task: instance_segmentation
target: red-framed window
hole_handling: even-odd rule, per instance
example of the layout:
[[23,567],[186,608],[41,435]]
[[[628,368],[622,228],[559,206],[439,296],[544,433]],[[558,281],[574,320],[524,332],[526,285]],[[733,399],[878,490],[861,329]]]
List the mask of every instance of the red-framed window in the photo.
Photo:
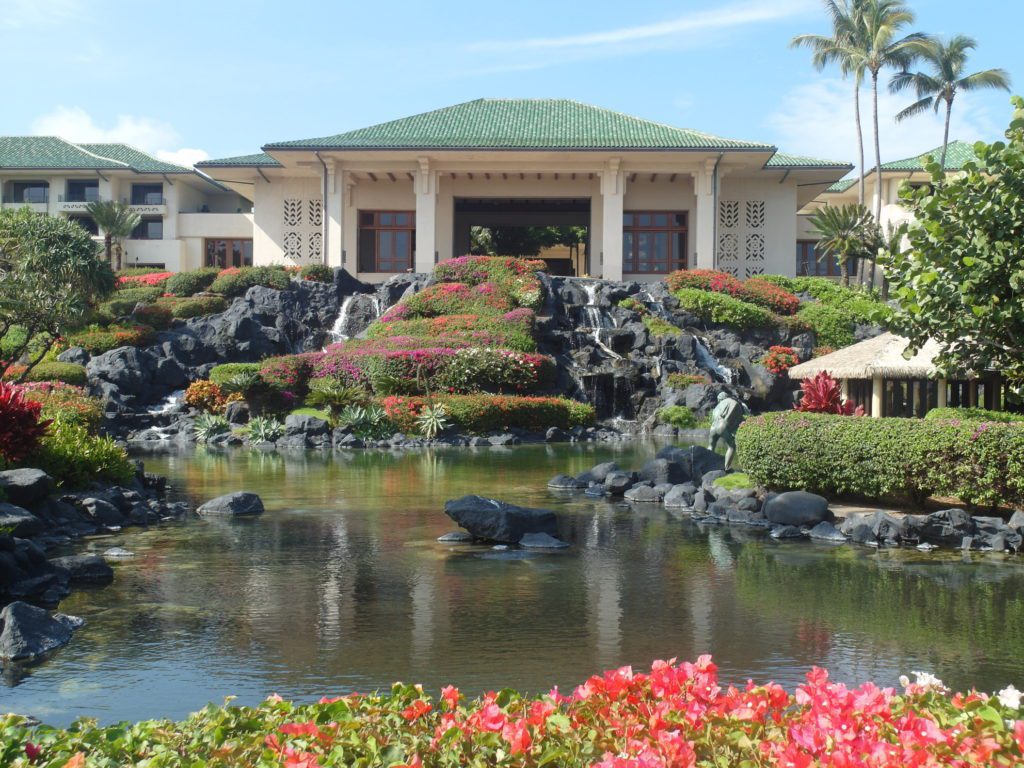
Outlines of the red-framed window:
[[379,272],[383,273],[404,272],[412,269],[415,246],[415,211],[359,211],[358,259],[359,272]]
[[676,211],[630,211],[623,214],[623,272],[635,274],[664,274],[687,267],[687,213]]
[[231,239],[209,238],[204,240],[204,266],[221,268],[251,266],[253,262],[253,239]]

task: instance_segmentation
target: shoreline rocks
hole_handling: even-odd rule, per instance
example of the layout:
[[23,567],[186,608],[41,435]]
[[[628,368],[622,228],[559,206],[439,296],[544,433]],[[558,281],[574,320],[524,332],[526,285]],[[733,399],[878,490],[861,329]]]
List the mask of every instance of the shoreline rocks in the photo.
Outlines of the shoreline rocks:
[[85,623],[81,619],[60,614],[51,615],[45,610],[22,601],[16,601],[4,607],[0,614],[0,661],[33,662],[65,645],[70,641],[74,631]]
[[248,492],[236,492],[220,496],[206,502],[198,507],[196,511],[198,515],[206,517],[212,516],[241,517],[248,517],[260,515],[265,511],[262,499],[256,494]]
[[[532,535],[545,535],[553,540],[557,540],[557,521],[554,511],[524,507],[476,495],[468,495],[460,498],[446,501],[443,509],[447,515],[476,539],[505,544],[519,544],[526,537]],[[547,539],[530,538],[531,542],[543,544]]]

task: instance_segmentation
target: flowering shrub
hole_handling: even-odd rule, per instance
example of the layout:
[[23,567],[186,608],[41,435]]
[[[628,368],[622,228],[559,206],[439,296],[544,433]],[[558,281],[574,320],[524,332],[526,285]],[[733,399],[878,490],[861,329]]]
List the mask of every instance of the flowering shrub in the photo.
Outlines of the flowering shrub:
[[408,320],[379,321],[370,326],[367,334],[369,338],[378,339],[389,337],[422,337],[440,345],[455,346],[452,342],[459,341],[485,347],[503,347],[528,352],[536,350],[536,343],[532,335],[534,316],[533,310],[521,308],[509,312],[500,317],[475,314],[458,314]]
[[867,682],[854,688],[830,680],[827,671],[813,667],[793,693],[776,684],[733,686],[720,682],[711,656],[701,656],[694,662],[654,661],[648,674],[624,667],[593,676],[565,696],[556,690],[532,698],[507,689],[468,701],[455,686],[445,686],[435,700],[418,685],[394,684],[388,693],[321,698],[316,704],[293,704],[273,695],[257,707],[207,707],[183,722],[152,721],[103,727],[85,720],[66,730],[29,726],[23,717],[9,714],[0,720],[0,738],[11,747],[0,755],[0,766],[36,764],[62,766],[155,764],[177,766],[193,764],[309,768],[388,765],[394,768],[454,768],[462,766],[633,768],[692,768],[696,766],[869,767],[1015,766],[1024,758],[1024,727],[1013,691],[1007,689],[992,697],[976,692],[952,695],[925,675],[899,693]]
[[41,418],[46,419],[54,419],[58,418],[85,426],[91,431],[98,427],[102,414],[102,405],[99,399],[92,397],[81,387],[57,381],[29,383],[22,386],[23,398],[41,404]]
[[506,349],[482,348],[475,347],[456,351],[438,372],[437,385],[453,392],[470,392],[480,390],[495,392],[522,392],[538,388],[552,380],[555,372],[554,362],[548,356],[518,352]]
[[191,383],[185,392],[184,400],[187,405],[201,411],[219,413],[223,410],[228,401],[218,384],[208,380],[199,380]]
[[45,435],[50,422],[41,419],[41,404],[25,397],[25,390],[20,386],[0,381],[0,459],[13,463],[20,461],[35,451],[41,439]]
[[308,391],[310,378],[313,374],[314,368],[324,357],[324,352],[313,351],[305,353],[275,357],[265,359],[260,365],[259,373],[265,383],[277,389],[290,391],[299,397],[304,397]]
[[780,346],[776,345],[769,348],[768,352],[761,360],[762,365],[773,374],[779,376],[784,375],[792,367],[800,362],[798,356],[793,348],[785,346]]
[[171,272],[150,272],[152,273],[122,275],[118,277],[118,286],[137,286],[162,287],[175,274]]
[[775,316],[766,309],[723,293],[711,292],[694,288],[682,288],[675,291],[674,295],[679,301],[681,308],[707,321],[734,326],[743,329],[771,326],[775,321]]
[[255,267],[229,268],[221,271],[209,287],[210,291],[229,297],[241,296],[250,288],[257,285],[272,288],[278,290],[287,290],[291,285],[291,276],[282,267],[268,266]]
[[[464,431],[471,433],[484,433],[517,428],[541,431],[553,426],[565,429],[592,423],[596,417],[592,406],[564,398],[472,394],[468,395],[442,395],[434,397],[434,401],[444,405],[447,416]],[[389,419],[401,432],[412,433],[417,431],[417,420],[428,401],[421,397],[390,396],[381,399],[380,403]]]
[[666,378],[666,384],[671,387],[682,389],[695,384],[704,384],[709,382],[704,375],[690,374],[677,372],[668,374]]
[[668,274],[666,281],[671,291],[675,292],[681,289],[692,289],[726,295],[761,307],[781,315],[790,315],[795,313],[800,305],[799,298],[776,283],[757,277],[742,281],[730,274],[714,270],[696,269],[692,270],[681,270]]
[[403,299],[402,305],[406,307],[403,319],[472,313],[492,314],[505,313],[514,308],[512,300],[498,291],[493,283],[483,283],[473,286],[462,283],[437,283],[426,288],[418,293]]
[[4,375],[4,380],[30,382],[47,382],[56,381],[78,386],[86,384],[86,371],[84,366],[78,364],[44,360],[27,371],[27,366],[17,364],[9,366]]
[[302,280],[326,283],[333,283],[334,279],[334,270],[329,266],[322,264],[310,264],[300,268],[298,272]]
[[543,299],[543,287],[536,273],[548,269],[544,260],[532,260],[508,257],[463,256],[442,261],[434,268],[433,277],[440,282],[460,283],[472,286],[491,284],[495,290],[509,297],[517,307],[539,309]]
[[219,274],[219,270],[213,266],[199,269],[176,273],[169,279],[164,287],[167,293],[177,297],[188,297],[200,292],[207,290]]
[[831,496],[854,496],[877,501],[888,498],[919,500],[932,496],[957,499],[967,504],[1019,507],[1024,503],[1024,429],[1021,425],[900,418],[849,418],[841,415],[788,412],[758,416],[745,421],[738,432],[739,463],[760,485],[774,489],[800,489]]
[[116,348],[127,346],[142,346],[149,343],[152,337],[153,329],[149,326],[136,324],[134,325],[111,325],[104,328],[93,326],[87,329],[70,334],[67,338],[67,346],[78,346],[83,348],[93,355],[98,355]]
[[149,304],[136,307],[133,313],[133,319],[156,330],[165,330],[171,326],[173,319],[172,309],[166,305],[160,304]]
[[864,416],[864,410],[862,406],[857,406],[851,401],[843,401],[841,384],[825,371],[822,371],[812,378],[803,380],[801,384],[802,395],[798,403],[794,406],[794,410],[809,413],[825,413],[850,416],[851,415]]
[[781,287],[757,277],[746,280],[743,284],[743,296],[746,300],[764,307],[778,314],[785,315],[792,315],[800,308],[800,301],[798,297]]

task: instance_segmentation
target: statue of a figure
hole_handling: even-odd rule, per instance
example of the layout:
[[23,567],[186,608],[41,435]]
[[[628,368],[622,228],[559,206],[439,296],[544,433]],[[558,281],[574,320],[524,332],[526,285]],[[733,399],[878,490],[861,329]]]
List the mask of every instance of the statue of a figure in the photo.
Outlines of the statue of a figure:
[[708,448],[714,451],[719,440],[723,441],[727,447],[724,467],[730,469],[735,455],[736,447],[736,433],[748,410],[744,404],[723,391],[718,394],[718,402],[711,415],[711,422]]

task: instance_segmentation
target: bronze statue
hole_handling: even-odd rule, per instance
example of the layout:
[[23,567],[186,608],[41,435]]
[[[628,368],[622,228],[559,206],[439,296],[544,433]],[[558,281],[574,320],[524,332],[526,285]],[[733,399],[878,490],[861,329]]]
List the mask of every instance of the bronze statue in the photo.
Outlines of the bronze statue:
[[748,410],[743,403],[723,391],[718,394],[718,402],[711,414],[711,421],[708,450],[714,450],[720,439],[727,447],[724,465],[726,469],[730,469],[735,455],[736,447],[736,433]]

